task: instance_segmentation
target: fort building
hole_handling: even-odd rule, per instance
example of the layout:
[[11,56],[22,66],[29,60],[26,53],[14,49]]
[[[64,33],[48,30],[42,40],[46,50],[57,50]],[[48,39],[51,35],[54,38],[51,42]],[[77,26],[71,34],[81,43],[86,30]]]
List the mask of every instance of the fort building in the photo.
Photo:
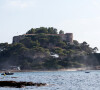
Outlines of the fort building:
[[[68,42],[69,43],[73,43],[73,33],[68,33],[64,34],[44,34],[46,35],[59,36],[60,36],[62,40]],[[13,39],[13,43],[19,43],[19,41],[23,39],[27,36],[33,36],[38,34],[22,34],[24,35],[14,36]]]

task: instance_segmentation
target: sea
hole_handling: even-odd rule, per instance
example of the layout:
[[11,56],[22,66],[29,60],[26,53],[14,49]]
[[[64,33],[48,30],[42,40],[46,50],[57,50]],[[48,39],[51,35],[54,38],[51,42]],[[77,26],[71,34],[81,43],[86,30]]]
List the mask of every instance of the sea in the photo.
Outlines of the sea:
[[33,86],[28,86],[21,88],[14,88],[4,87],[0,87],[0,90],[100,90],[100,71],[98,70],[92,70],[88,71],[45,71],[41,72],[43,71],[31,72],[17,72],[13,74],[15,75],[5,75],[7,76],[0,75],[0,81],[12,81],[10,80],[17,81],[30,81],[36,83],[45,83],[48,85],[44,86],[39,86],[41,87]]

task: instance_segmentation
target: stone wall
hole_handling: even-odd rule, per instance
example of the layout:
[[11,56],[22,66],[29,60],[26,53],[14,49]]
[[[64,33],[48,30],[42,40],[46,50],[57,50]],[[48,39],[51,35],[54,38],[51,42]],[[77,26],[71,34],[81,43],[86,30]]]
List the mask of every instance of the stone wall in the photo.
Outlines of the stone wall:
[[20,43],[18,42],[26,37],[24,35],[20,35],[18,36],[14,36],[13,39],[13,43]]
[[72,43],[73,43],[73,33],[66,33],[65,36],[67,42]]
[[[69,43],[73,43],[73,33],[67,33],[65,34],[45,34],[47,35],[60,36],[63,41],[67,41]],[[25,36],[30,36],[31,35],[32,36],[37,34],[23,34],[25,35],[14,36],[13,39],[13,43],[17,43],[21,40],[25,38]]]

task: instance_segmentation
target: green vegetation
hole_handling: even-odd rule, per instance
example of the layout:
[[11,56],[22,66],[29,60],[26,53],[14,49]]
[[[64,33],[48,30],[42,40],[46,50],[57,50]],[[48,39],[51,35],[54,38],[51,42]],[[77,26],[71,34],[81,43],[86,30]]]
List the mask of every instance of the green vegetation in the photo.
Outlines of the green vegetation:
[[[62,41],[60,37],[56,35],[45,35],[48,34],[57,34],[57,29],[56,29],[52,27],[48,28],[42,27],[38,28],[34,28],[30,29],[26,34],[37,34],[33,36],[27,36],[18,43],[9,44],[7,43],[0,43],[0,69],[7,67],[11,66],[9,65],[16,66],[20,66],[22,70],[23,69],[43,69],[41,70],[50,69],[56,69],[67,68],[71,68],[75,67],[75,68],[87,66],[95,66],[99,64],[94,61],[95,60],[99,61],[98,60],[100,56],[96,54],[97,49],[98,51],[97,47],[91,48],[87,42],[80,43],[76,40],[73,41],[73,44],[67,43],[66,41]],[[60,34],[64,34],[64,31],[60,30],[59,33]],[[57,54],[60,57],[55,57],[51,55]]]
[[[42,33],[47,34],[57,34],[57,29],[56,29],[52,27],[47,28],[43,27],[39,27],[41,28],[34,28],[36,29],[31,28],[26,34],[38,34]],[[63,32],[63,31],[62,30],[62,32]]]

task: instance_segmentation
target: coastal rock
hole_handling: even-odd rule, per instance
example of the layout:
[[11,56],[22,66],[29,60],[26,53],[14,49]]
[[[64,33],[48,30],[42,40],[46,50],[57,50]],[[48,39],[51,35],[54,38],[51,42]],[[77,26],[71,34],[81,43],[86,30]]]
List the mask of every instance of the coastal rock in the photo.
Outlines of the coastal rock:
[[4,86],[10,87],[21,88],[27,86],[45,86],[47,84],[45,83],[39,83],[27,82],[22,82],[10,81],[0,81],[0,86],[2,87],[6,87]]

